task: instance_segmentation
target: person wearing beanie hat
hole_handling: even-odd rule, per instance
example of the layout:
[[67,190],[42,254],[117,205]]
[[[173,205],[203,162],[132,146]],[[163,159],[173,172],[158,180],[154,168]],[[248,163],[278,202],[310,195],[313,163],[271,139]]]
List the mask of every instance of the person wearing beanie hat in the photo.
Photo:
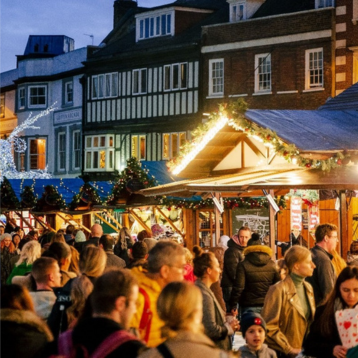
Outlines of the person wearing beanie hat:
[[248,311],[242,315],[240,323],[242,334],[246,341],[246,345],[239,348],[239,357],[244,358],[277,358],[277,355],[275,351],[271,349],[264,343],[266,334],[266,323],[260,314],[250,311]]
[[84,233],[82,232],[84,231],[78,230],[75,236],[75,241],[76,243],[80,242],[84,242],[86,241],[86,237]]
[[260,238],[260,235],[256,233],[253,233],[250,240],[247,242],[247,246],[262,245],[262,242]]

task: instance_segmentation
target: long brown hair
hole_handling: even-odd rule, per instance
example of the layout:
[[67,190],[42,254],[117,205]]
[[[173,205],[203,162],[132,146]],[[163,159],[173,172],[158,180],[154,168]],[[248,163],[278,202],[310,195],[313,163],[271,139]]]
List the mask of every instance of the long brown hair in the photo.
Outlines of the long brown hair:
[[328,338],[332,338],[335,327],[335,304],[337,299],[339,299],[343,309],[348,307],[347,306],[341,295],[340,288],[341,284],[346,281],[352,279],[356,279],[358,282],[358,267],[354,266],[348,266],[342,270],[336,281],[334,288],[331,294],[328,298],[326,302],[324,310],[318,321],[319,326],[322,333],[323,337]]

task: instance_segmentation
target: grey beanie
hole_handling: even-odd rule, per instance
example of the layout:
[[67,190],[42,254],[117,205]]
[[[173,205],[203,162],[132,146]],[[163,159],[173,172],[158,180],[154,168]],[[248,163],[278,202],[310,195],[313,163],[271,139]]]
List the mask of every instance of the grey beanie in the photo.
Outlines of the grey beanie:
[[76,234],[75,238],[75,242],[85,242],[86,240],[85,233],[84,235],[83,231],[79,230]]

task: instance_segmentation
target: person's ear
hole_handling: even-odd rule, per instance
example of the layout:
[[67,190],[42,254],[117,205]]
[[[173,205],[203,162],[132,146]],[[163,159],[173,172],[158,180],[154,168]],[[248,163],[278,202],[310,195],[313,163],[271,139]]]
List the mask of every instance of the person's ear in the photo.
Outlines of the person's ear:
[[116,311],[121,312],[123,312],[125,310],[126,306],[126,298],[123,296],[121,296],[117,298],[115,302],[115,307]]
[[162,278],[166,279],[168,277],[170,268],[168,265],[163,265],[160,269],[160,274]]

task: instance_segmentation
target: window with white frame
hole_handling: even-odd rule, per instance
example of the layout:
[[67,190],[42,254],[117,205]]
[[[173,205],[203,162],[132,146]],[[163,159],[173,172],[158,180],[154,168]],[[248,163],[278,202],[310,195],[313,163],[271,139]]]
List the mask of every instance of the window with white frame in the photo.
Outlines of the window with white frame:
[[186,137],[186,133],[184,132],[180,132],[176,133],[164,133],[163,135],[162,156],[163,160],[165,160],[173,158],[177,156],[179,152],[180,147],[185,143]]
[[29,164],[30,169],[44,170],[46,166],[46,139],[43,138],[29,139],[29,154],[30,166]]
[[47,103],[46,99],[47,93],[47,87],[43,85],[41,86],[29,86],[28,91],[28,101],[29,107],[33,107],[37,108],[46,107]]
[[113,97],[118,97],[118,73],[108,73],[104,74],[92,76],[92,99],[108,98]]
[[90,171],[109,171],[114,169],[114,135],[98,135],[94,136],[86,136],[85,143],[85,170]]
[[73,102],[73,82],[71,81],[65,83],[65,104],[72,104]]
[[133,77],[132,81],[133,83],[133,94],[143,94],[147,93],[147,69],[136,69],[135,71],[134,69],[132,73]]
[[330,7],[334,7],[334,0],[316,0],[315,2],[316,8],[323,8]]
[[230,21],[233,22],[237,22],[246,19],[246,2],[236,2],[238,3],[234,3],[230,4]]
[[25,99],[26,97],[25,92],[25,88],[23,87],[21,88],[19,88],[18,93],[18,107],[19,109],[23,109],[25,106]]
[[305,68],[306,72],[305,79],[305,90],[323,88],[323,48],[317,48],[315,49],[306,50],[305,57]]
[[132,135],[131,140],[131,156],[136,158],[139,160],[145,160],[146,158],[146,136],[144,135]]
[[81,163],[81,137],[80,130],[77,130],[73,131],[73,148],[72,152],[73,158],[73,169],[80,169]]
[[171,12],[159,13],[149,16],[142,15],[136,18],[136,37],[137,41],[150,38],[161,36],[169,35],[173,35],[174,19],[174,11],[169,11]]
[[178,64],[166,65],[164,67],[164,90],[167,91],[173,90],[186,89],[187,88],[188,68],[188,64],[186,63],[176,63]]
[[59,171],[63,171],[66,170],[66,134],[65,132],[62,132],[58,133],[58,169]]
[[255,92],[270,92],[271,90],[271,54],[267,53],[269,54],[260,54],[255,56]]
[[0,97],[0,118],[4,118],[5,116],[5,94],[1,94]]
[[209,60],[209,96],[222,96],[224,93],[224,60],[222,59],[211,59],[213,60]]

